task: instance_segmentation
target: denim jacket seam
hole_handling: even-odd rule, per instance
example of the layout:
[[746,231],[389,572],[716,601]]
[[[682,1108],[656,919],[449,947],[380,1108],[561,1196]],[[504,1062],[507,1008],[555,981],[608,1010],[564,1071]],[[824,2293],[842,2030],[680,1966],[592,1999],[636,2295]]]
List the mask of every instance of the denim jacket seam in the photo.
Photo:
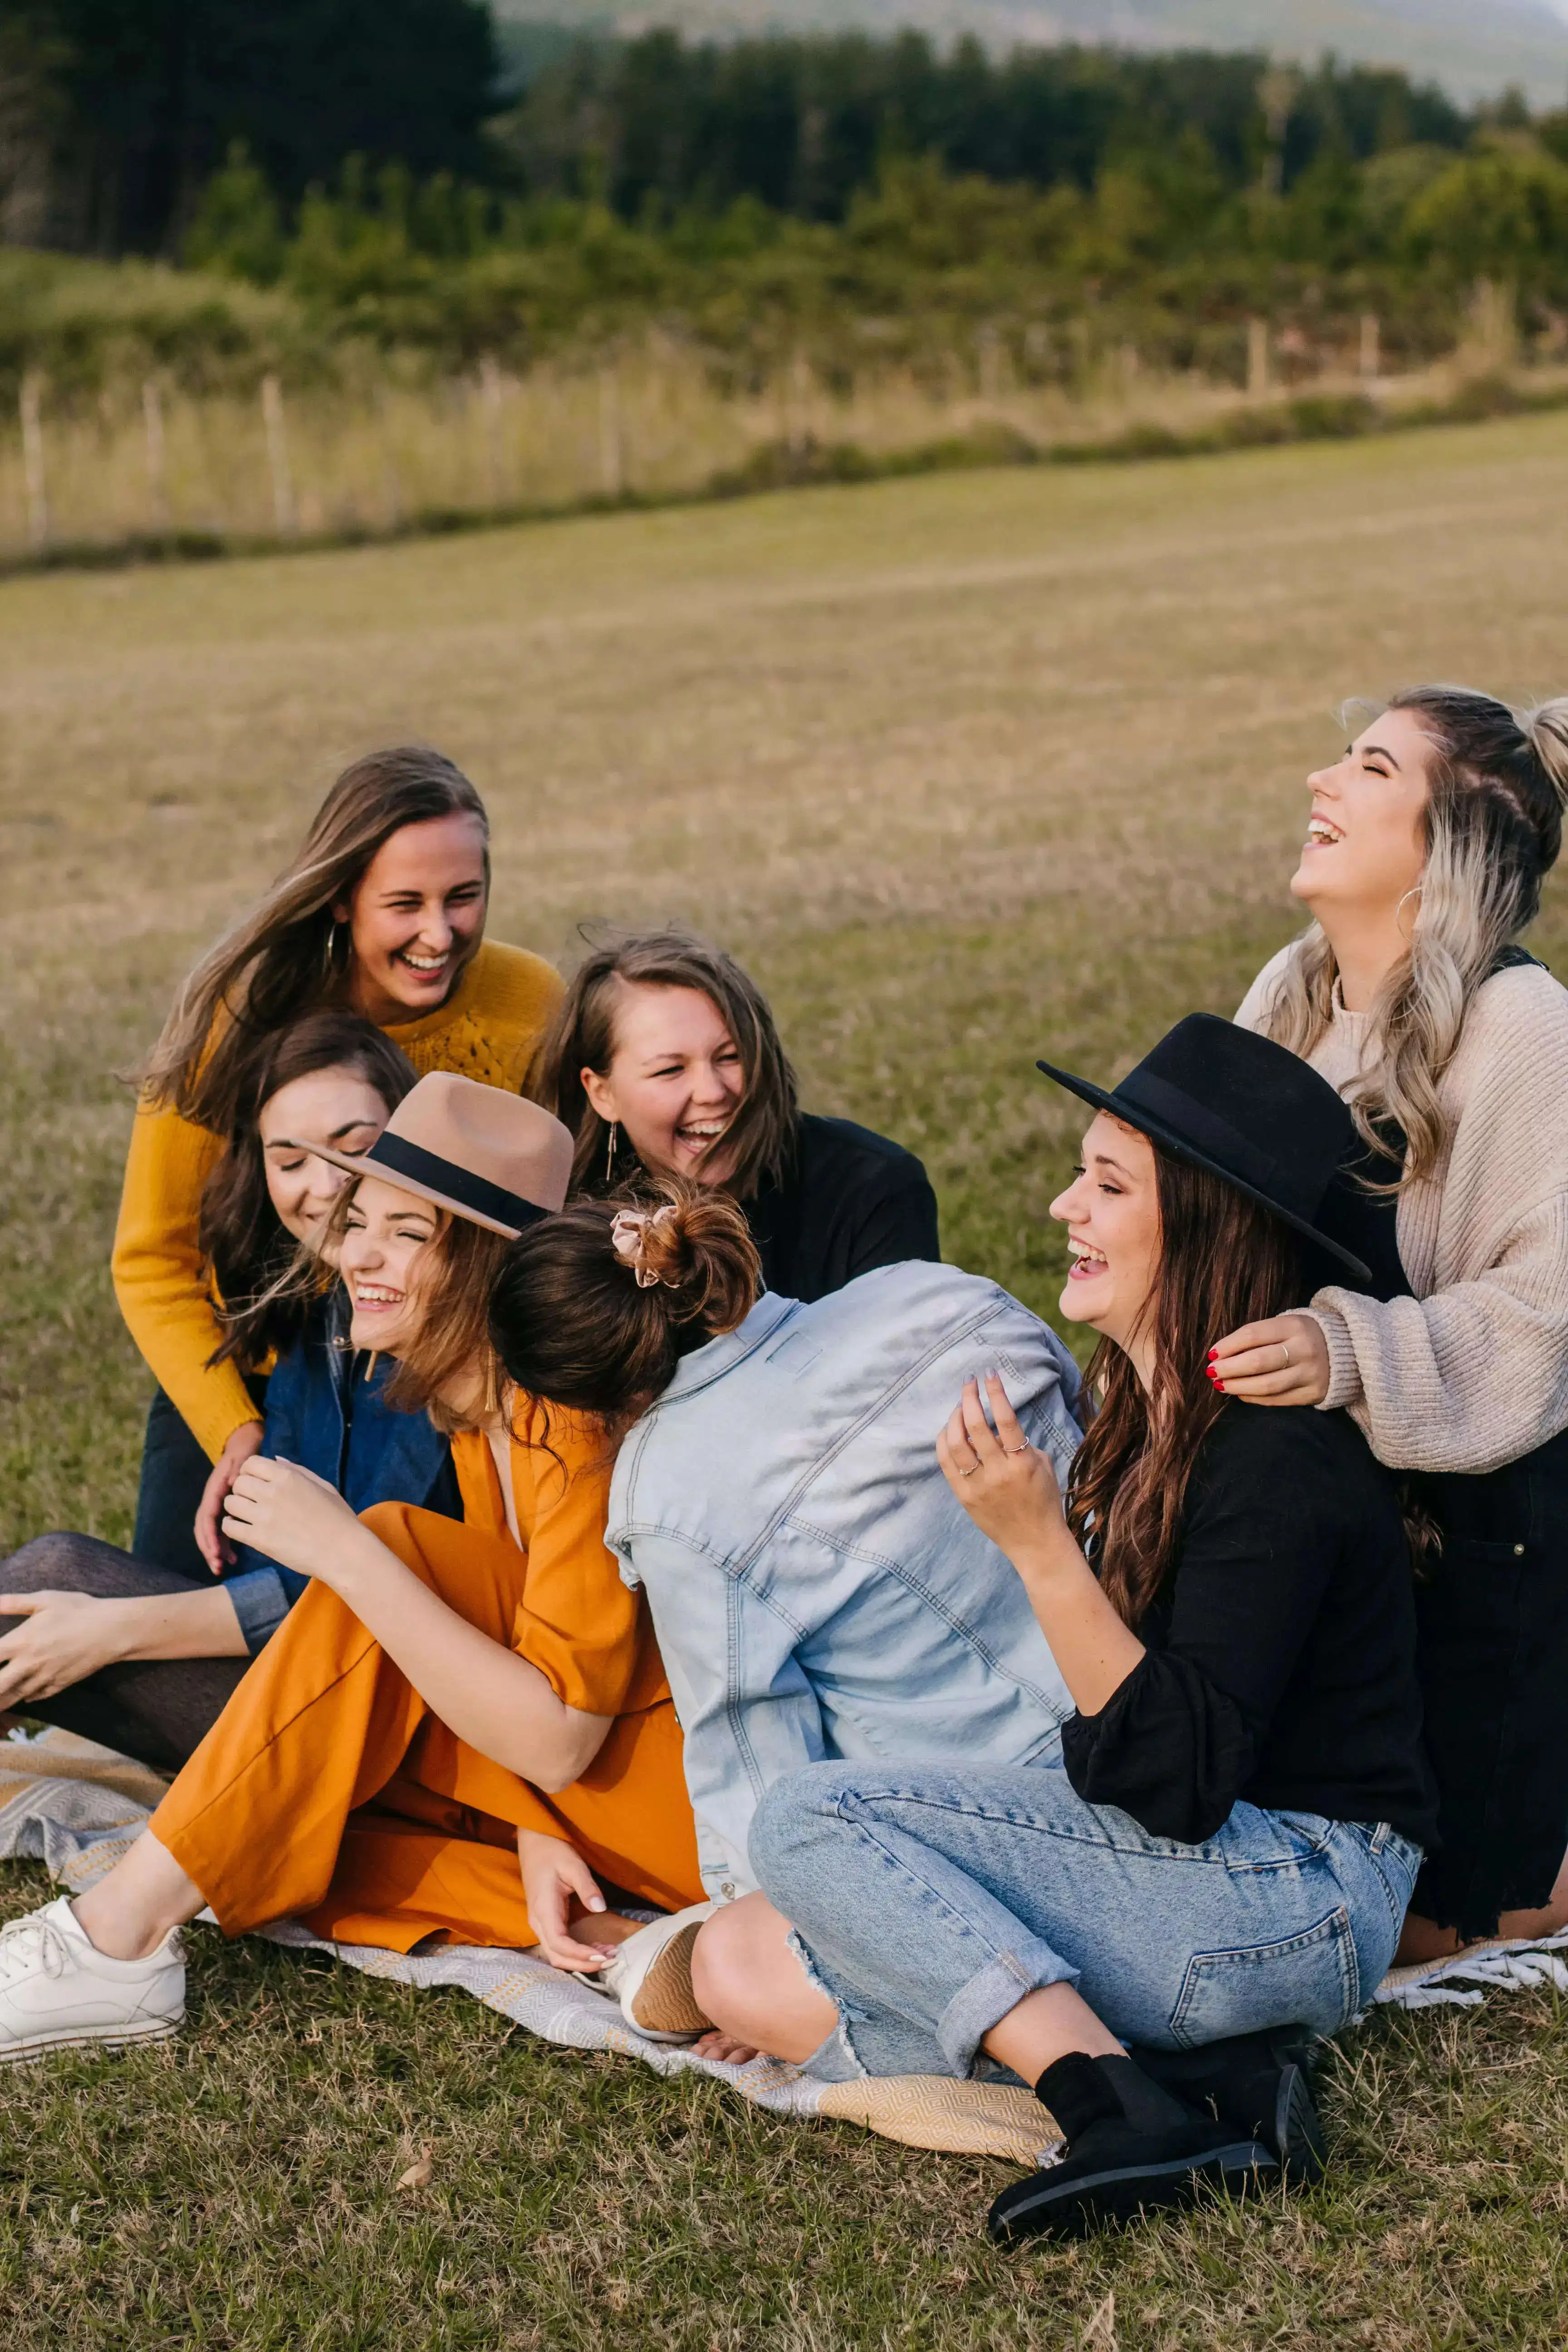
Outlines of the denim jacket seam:
[[952,1352],[1003,1311],[1009,1302],[997,1286],[992,1285],[992,1297],[961,1326],[948,1328],[936,1339],[849,1424],[802,1475],[765,1522],[739,1560],[744,1569],[785,1522],[791,1518],[798,1503],[832,1464],[871,1425],[941,1357]]
[[[791,1529],[812,1537],[843,1557],[865,1561],[883,1570],[947,1624],[951,1632],[965,1643],[998,1676],[1048,1706],[1055,1705],[1053,1696],[1019,1675],[983,1638],[970,1620],[957,1615],[940,1595],[915,1576],[905,1562],[838,1539],[809,1522],[799,1518],[790,1521]],[[754,1593],[757,1589],[743,1570],[737,1573]],[[775,1612],[788,1622],[795,1622],[775,1604]]]

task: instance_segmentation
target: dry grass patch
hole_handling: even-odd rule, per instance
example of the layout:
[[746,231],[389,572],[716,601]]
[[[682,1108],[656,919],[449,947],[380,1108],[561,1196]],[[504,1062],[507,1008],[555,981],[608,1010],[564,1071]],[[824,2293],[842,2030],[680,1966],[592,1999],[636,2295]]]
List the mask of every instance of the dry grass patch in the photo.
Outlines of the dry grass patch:
[[[106,1266],[133,1063],[188,956],[283,857],[336,766],[371,743],[422,735],[470,768],[497,822],[498,933],[558,953],[584,917],[695,920],[739,949],[772,991],[815,1106],[855,1114],[919,1149],[939,1182],[949,1255],[1050,1306],[1061,1259],[1044,1210],[1068,1166],[1075,1114],[1032,1073],[1036,1054],[1113,1073],[1186,1009],[1227,1009],[1292,922],[1283,889],[1302,824],[1301,775],[1336,744],[1334,703],[1424,676],[1462,676],[1517,693],[1563,686],[1568,420],[1119,471],[953,477],[291,561],[0,583],[0,1545],[60,1522],[127,1534],[147,1380],[114,1315]],[[1327,2095],[1341,2160],[1309,2200],[1200,2216],[1092,2249],[996,2259],[975,2232],[1000,2171],[755,2115],[720,2092],[534,2045],[458,1996],[426,1997],[199,1932],[191,2034],[122,2063],[65,2059],[8,2076],[0,2158],[0,2313],[17,2352],[36,2347],[596,2347],[608,2339],[722,2352],[1100,2347],[1534,2347],[1561,2340],[1568,2027],[1546,1997],[1373,2024],[1347,2041]],[[0,1886],[10,1911],[37,1900],[42,1880],[17,1869]],[[1541,950],[1563,966],[1568,927],[1553,898]],[[427,2141],[430,2186],[395,2187]]]

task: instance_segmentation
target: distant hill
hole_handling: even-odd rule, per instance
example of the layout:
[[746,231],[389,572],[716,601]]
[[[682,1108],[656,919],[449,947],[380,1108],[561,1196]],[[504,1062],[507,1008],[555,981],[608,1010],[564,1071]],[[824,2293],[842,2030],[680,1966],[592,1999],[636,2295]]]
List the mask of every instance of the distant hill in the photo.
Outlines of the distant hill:
[[914,26],[943,39],[972,32],[994,47],[1078,40],[1150,47],[1255,48],[1310,60],[1331,49],[1342,58],[1398,66],[1419,79],[1435,79],[1467,99],[1484,98],[1517,83],[1538,106],[1568,103],[1568,0],[495,0],[501,19],[630,31],[668,24],[693,35],[862,29],[884,34]]

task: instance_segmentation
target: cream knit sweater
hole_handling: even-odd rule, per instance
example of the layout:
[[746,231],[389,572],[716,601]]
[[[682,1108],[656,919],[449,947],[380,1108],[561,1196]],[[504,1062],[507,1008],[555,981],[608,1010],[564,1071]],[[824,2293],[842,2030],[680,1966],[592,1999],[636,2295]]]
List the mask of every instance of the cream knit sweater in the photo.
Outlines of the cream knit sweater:
[[[1414,1297],[1384,1303],[1339,1285],[1318,1291],[1310,1306],[1327,1339],[1331,1374],[1322,1409],[1347,1407],[1385,1465],[1432,1471],[1481,1473],[1519,1458],[1568,1426],[1568,992],[1542,967],[1517,967],[1497,974],[1479,990],[1439,1092],[1455,1127],[1434,1174],[1403,1190],[1397,1208],[1397,1246]],[[1308,1059],[1343,1095],[1357,1080],[1367,1049],[1365,1017],[1336,1007],[1331,1026]],[[1284,950],[1258,975],[1236,1018],[1257,1029],[1291,950]]]

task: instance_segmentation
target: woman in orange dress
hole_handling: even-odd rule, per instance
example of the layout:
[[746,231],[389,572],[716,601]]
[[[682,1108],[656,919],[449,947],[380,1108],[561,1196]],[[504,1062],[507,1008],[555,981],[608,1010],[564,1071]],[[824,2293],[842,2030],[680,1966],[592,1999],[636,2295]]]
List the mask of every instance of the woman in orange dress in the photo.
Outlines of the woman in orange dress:
[[120,2042],[176,2031],[184,2011],[178,1927],[208,1904],[229,1936],[289,1915],[335,1939],[406,1950],[426,1938],[539,1949],[554,1964],[595,1973],[637,1926],[609,1907],[598,1883],[669,1910],[703,1896],[677,1720],[643,1601],[625,1587],[603,1540],[611,1458],[602,1433],[527,1399],[502,1400],[486,1325],[495,1265],[523,1225],[562,1207],[571,1160],[571,1137],[540,1107],[447,1073],[424,1077],[353,1170],[339,1260],[353,1300],[353,1343],[397,1357],[389,1401],[425,1404],[461,1429],[454,1447],[468,1517],[461,1524],[406,1504],[379,1505],[358,1519],[332,1487],[296,1465],[258,1456],[241,1467],[226,1509],[225,1532],[314,1579],[124,1858],[74,1906],[62,1896],[0,1937],[0,2060],[87,2039]]

